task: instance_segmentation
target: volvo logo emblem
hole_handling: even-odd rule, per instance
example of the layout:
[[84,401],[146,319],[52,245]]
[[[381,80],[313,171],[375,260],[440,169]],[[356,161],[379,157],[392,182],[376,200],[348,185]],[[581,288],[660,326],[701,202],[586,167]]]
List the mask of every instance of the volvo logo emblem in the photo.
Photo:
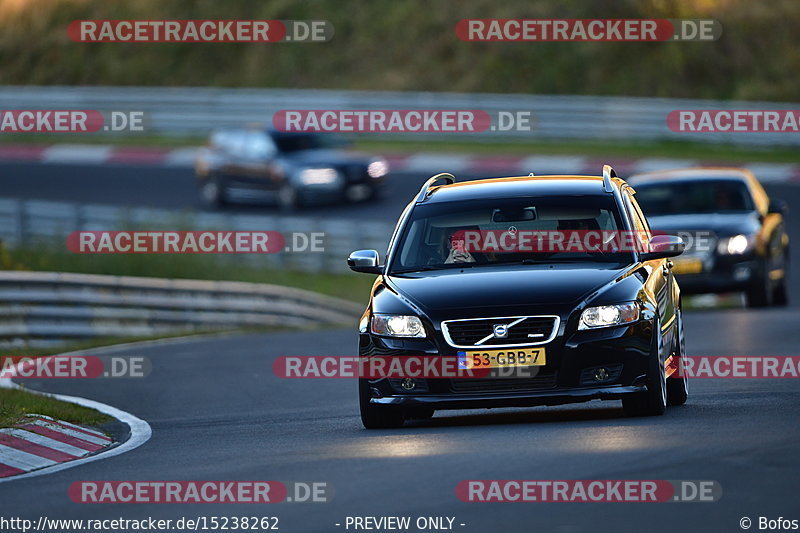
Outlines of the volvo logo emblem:
[[495,338],[506,338],[508,335],[508,328],[507,324],[495,324],[493,327],[493,333]]

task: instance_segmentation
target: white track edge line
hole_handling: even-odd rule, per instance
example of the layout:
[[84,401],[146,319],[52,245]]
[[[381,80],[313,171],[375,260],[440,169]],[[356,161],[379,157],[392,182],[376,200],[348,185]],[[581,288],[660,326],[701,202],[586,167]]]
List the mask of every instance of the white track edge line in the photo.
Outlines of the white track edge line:
[[106,451],[99,451],[94,455],[60,463],[22,474],[0,478],[0,483],[24,479],[57,472],[95,461],[112,457],[133,450],[148,441],[152,435],[152,429],[147,422],[127,412],[100,402],[80,397],[40,392],[27,389],[22,389],[28,392],[50,396],[63,401],[95,409],[100,412],[110,416],[128,425],[130,429],[130,437],[118,446],[110,448]]

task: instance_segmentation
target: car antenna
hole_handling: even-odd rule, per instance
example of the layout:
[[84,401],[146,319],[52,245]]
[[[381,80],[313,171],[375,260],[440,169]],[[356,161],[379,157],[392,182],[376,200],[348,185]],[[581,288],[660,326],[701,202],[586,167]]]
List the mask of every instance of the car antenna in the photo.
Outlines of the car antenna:
[[614,170],[610,165],[607,164],[603,166],[603,186],[604,192],[609,193],[613,193],[613,186],[611,180],[612,178],[616,178],[617,174]]
[[435,190],[435,185],[437,181],[441,180],[445,181],[444,185],[455,183],[455,176],[449,173],[440,173],[433,176],[426,181],[421,188],[417,198],[417,202],[425,201]]

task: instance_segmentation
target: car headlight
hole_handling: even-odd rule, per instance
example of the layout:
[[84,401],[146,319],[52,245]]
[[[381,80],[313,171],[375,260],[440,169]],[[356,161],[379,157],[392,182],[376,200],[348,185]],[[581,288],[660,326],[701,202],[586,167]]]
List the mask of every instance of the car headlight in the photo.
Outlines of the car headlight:
[[385,176],[389,171],[389,167],[387,162],[383,160],[377,160],[369,164],[367,170],[369,176],[373,178],[379,178]]
[[308,168],[303,170],[299,174],[299,180],[304,185],[322,185],[335,183],[338,179],[338,172],[333,168]]
[[371,332],[377,335],[399,337],[426,337],[425,332],[421,321],[418,317],[409,315],[383,315],[377,314],[372,316],[371,325]]
[[633,322],[639,319],[639,305],[635,302],[631,303],[591,307],[584,310],[579,321],[579,330],[613,326]]
[[742,234],[738,234],[731,237],[720,239],[717,248],[718,253],[722,255],[741,255],[752,249],[755,243],[755,237]]

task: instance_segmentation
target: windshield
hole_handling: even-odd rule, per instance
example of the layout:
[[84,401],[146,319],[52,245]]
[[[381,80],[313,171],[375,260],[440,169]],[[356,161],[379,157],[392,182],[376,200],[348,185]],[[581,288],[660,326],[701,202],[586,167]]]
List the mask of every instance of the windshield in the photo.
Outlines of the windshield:
[[751,211],[755,209],[751,196],[745,183],[737,179],[682,181],[669,183],[665,182],[634,184],[636,191],[636,198],[646,216],[707,213]]
[[[595,235],[614,234],[623,228],[613,197],[605,196],[533,197],[489,200],[485,199],[416,206],[398,242],[390,269],[391,274],[424,270],[433,270],[520,263],[554,263],[592,261],[628,262],[631,258],[630,252],[589,250],[580,247],[568,249],[552,245],[553,237],[566,234]],[[515,245],[503,246],[505,238]]]

